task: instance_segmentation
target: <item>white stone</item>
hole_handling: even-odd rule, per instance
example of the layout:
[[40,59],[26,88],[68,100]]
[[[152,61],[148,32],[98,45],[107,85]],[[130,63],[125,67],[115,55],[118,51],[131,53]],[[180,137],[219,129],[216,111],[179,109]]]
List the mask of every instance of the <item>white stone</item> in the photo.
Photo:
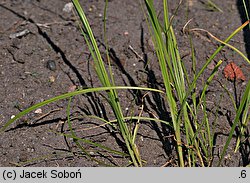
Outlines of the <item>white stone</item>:
[[73,3],[70,2],[70,3],[65,4],[65,5],[63,9],[64,12],[70,13],[72,10],[74,6]]
[[33,112],[36,114],[42,114],[42,110],[43,109],[39,108]]

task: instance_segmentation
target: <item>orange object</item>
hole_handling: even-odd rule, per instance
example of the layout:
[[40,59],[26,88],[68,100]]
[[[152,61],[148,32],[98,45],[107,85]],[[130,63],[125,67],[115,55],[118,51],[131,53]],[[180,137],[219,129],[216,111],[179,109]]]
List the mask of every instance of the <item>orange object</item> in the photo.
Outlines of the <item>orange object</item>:
[[227,65],[226,66],[223,71],[224,76],[229,80],[233,81],[236,80],[240,80],[245,81],[246,79],[246,78],[243,73],[241,69],[233,62],[231,62]]

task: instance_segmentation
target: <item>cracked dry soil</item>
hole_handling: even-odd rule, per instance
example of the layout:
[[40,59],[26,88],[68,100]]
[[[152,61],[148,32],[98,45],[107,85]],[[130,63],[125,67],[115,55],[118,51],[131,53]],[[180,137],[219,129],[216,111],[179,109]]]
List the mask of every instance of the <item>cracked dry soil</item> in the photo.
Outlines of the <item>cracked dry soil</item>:
[[[64,5],[69,2],[65,0],[50,1],[46,0],[0,0],[0,7],[0,121],[0,126],[4,125],[12,116],[32,105],[55,96],[84,87],[98,87],[100,83],[95,75],[92,65],[92,59],[79,30],[76,18],[72,12],[68,13],[63,11]],[[68,100],[62,100],[43,107],[38,110],[34,111],[12,124],[4,133],[0,134],[0,166],[106,166],[90,160],[78,149],[72,139],[66,139],[54,132],[68,132],[66,109],[68,104]],[[110,47],[111,63],[117,85],[140,86],[153,87],[162,89],[162,82],[161,75],[143,13],[139,1],[129,0],[110,0],[108,8],[107,29],[108,42]],[[223,63],[215,79],[209,87],[207,95],[207,109],[210,121],[214,122],[216,117],[214,148],[213,154],[214,158],[210,166],[215,166],[223,146],[229,133],[235,113],[228,96],[220,84],[223,83],[232,94],[236,94],[238,103],[249,78],[249,65],[238,55],[233,51],[225,47],[214,62],[222,59]],[[209,9],[203,1],[197,0],[184,0],[173,21],[180,52],[188,73],[192,73],[190,46],[188,36],[181,31],[189,19],[193,19],[188,26],[192,28],[201,28],[207,30],[222,40],[228,36],[245,21],[243,7],[240,1],[216,1],[217,6],[221,8],[223,12]],[[71,103],[71,112],[73,127],[79,137],[91,140],[119,151],[126,151],[120,135],[108,126],[99,126],[104,123],[85,115],[96,115],[111,120],[115,118],[102,93],[75,96]],[[144,166],[177,166],[174,144],[173,133],[170,128],[158,123],[143,121],[140,127],[137,140],[137,145],[140,151],[142,159],[145,160]],[[162,119],[168,119],[168,109],[161,96],[149,94],[145,97],[146,92],[136,92],[121,90],[119,94],[125,116],[138,115],[158,117]],[[103,55],[105,50],[103,36],[103,18],[104,0],[81,0],[81,4],[86,13]],[[192,35],[197,63],[197,69],[200,69],[219,44],[206,34],[193,31]],[[249,164],[249,125],[248,127],[247,136],[238,153],[233,153],[236,140],[234,136],[221,166],[245,166]],[[91,156],[113,166],[127,166],[128,159],[105,152],[88,144],[84,144],[85,149],[89,151]],[[242,70],[246,78],[245,82],[236,82],[235,85],[223,76],[222,70],[230,61],[234,61]],[[249,30],[245,29],[233,38],[231,43],[250,58]],[[197,83],[197,92],[212,71],[208,68]],[[179,1],[169,1],[170,12],[173,13]],[[155,1],[160,17],[162,14],[160,1]],[[25,30],[24,35],[17,38],[12,36]]]

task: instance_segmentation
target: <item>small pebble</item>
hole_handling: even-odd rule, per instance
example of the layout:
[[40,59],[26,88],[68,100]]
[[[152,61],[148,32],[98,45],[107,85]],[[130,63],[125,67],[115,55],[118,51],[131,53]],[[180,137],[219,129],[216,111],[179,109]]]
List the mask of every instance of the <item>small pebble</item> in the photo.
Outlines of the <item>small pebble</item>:
[[55,77],[53,76],[49,76],[49,82],[54,83],[55,81]]
[[10,119],[11,118],[12,120],[15,116],[16,115],[11,115]]
[[34,148],[27,148],[27,151],[30,152],[34,152],[35,151]]
[[124,33],[125,36],[128,36],[129,34],[128,30],[127,32],[126,30]]
[[56,70],[56,64],[54,60],[48,60],[46,66],[49,70],[54,71]]
[[42,114],[42,110],[43,109],[39,108],[33,112],[36,114]]
[[70,2],[70,3],[65,4],[64,8],[63,9],[64,12],[69,13],[71,12],[74,6],[73,3]]
[[68,88],[68,92],[72,92],[76,90],[77,86],[75,85],[73,85]]
[[89,8],[89,10],[90,12],[98,10],[97,9],[95,5],[91,5]]
[[24,30],[13,34],[11,34],[10,33],[9,38],[14,39],[15,38],[19,38],[24,36],[30,33],[31,32],[27,29]]
[[144,140],[143,136],[142,135],[141,138],[140,136],[142,143]]

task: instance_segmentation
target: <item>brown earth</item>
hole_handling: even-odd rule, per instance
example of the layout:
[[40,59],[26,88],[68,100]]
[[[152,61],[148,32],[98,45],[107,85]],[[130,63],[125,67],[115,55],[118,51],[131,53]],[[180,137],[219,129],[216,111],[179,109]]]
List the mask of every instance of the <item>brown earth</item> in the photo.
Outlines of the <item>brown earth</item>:
[[[4,125],[11,117],[26,108],[52,97],[83,87],[96,87],[100,85],[92,67],[92,60],[83,38],[80,33],[75,16],[72,12],[68,13],[63,11],[64,5],[69,2],[65,0],[14,0],[0,0],[0,79],[1,83],[0,92],[0,127]],[[69,100],[62,100],[43,107],[38,111],[32,112],[11,125],[6,132],[0,134],[0,166],[105,166],[102,164],[98,164],[84,155],[71,139],[66,139],[54,132],[68,132],[66,110]],[[162,81],[161,76],[148,31],[147,25],[139,2],[132,0],[110,0],[108,6],[107,35],[112,57],[112,67],[117,85],[157,87],[162,90]],[[211,122],[218,118],[215,125],[214,156],[211,166],[215,166],[229,133],[235,114],[232,103],[221,84],[225,85],[232,94],[239,102],[249,77],[250,66],[235,52],[225,47],[222,52],[216,57],[215,63],[222,59],[223,63],[215,79],[210,85],[207,95],[207,109]],[[189,28],[201,28],[207,30],[217,37],[223,40],[246,20],[241,1],[230,1],[224,0],[216,1],[216,4],[223,12],[207,7],[205,1],[195,0],[184,0],[178,10],[173,22],[182,59],[187,68],[188,73],[191,73],[191,59],[189,37],[183,32],[183,28],[190,18]],[[90,117],[82,117],[88,115],[96,115],[110,120],[115,119],[102,93],[77,96],[73,98],[71,104],[71,112],[73,127],[78,136],[109,147],[116,150],[126,152],[120,136],[115,130],[107,126],[100,126],[102,122]],[[144,166],[176,166],[177,164],[174,146],[173,132],[166,126],[153,122],[142,122],[139,131],[137,142],[142,158],[145,162]],[[101,50],[104,56],[103,20],[104,0],[90,0],[88,1],[80,1],[86,13]],[[198,71],[202,67],[206,60],[215,50],[219,43],[203,32],[192,32]],[[236,140],[234,136],[221,166],[245,166],[249,164],[249,132],[238,153],[233,152]],[[142,109],[142,98],[145,93],[134,93],[130,91],[119,91],[120,98],[125,116],[138,115]],[[154,96],[148,95],[144,107],[143,116],[156,116],[165,120],[169,119],[167,109],[162,102],[162,96]],[[84,147],[93,157],[113,166],[126,166],[130,160],[106,152],[85,143]],[[245,75],[247,81],[234,83],[227,80],[223,75],[223,68],[232,61],[236,62]],[[248,29],[244,29],[229,42],[250,58],[250,34]],[[199,81],[197,87],[198,92],[214,66],[210,65]],[[176,8],[179,1],[169,1],[171,14]],[[13,34],[23,31],[28,30],[27,34],[16,38],[12,38]],[[148,59],[148,68],[140,58]],[[156,2],[161,17],[161,4]]]

